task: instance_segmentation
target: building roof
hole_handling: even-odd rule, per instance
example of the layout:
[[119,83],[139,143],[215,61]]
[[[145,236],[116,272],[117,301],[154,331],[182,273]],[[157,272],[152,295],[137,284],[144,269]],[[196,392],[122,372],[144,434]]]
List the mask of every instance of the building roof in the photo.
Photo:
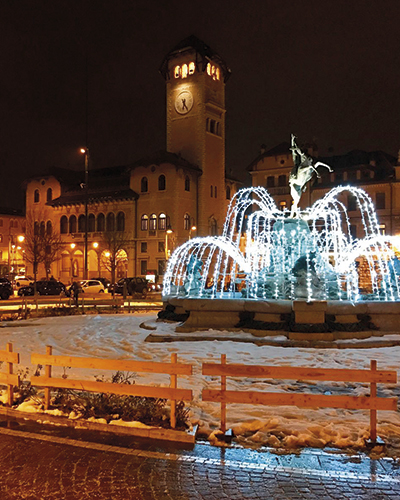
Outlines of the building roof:
[[170,60],[175,58],[178,55],[191,51],[195,51],[196,55],[196,60],[195,62],[198,69],[202,72],[205,72],[208,61],[212,61],[220,66],[225,82],[230,78],[231,71],[222,58],[217,53],[201,40],[194,35],[191,35],[180,42],[167,54],[162,63],[159,70],[163,77],[166,79],[170,78],[168,67]]
[[246,170],[251,171],[252,171],[254,166],[260,162],[263,158],[290,154],[290,147],[291,147],[290,143],[286,142],[282,142],[276,146],[266,151],[262,152],[259,156],[254,159],[246,169]]
[[181,156],[174,153],[168,152],[164,150],[160,150],[153,154],[139,160],[130,165],[129,168],[132,169],[139,167],[146,167],[152,165],[159,165],[165,163],[169,163],[176,166],[191,170],[200,174],[203,172],[197,165],[191,163]]

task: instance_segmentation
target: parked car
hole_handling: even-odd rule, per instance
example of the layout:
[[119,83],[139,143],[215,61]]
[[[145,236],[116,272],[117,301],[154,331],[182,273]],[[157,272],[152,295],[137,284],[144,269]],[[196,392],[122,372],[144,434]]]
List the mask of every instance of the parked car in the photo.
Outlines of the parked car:
[[16,276],[15,277],[13,283],[16,288],[18,289],[22,286],[28,286],[33,283],[34,279],[32,277],[23,275],[18,275]]
[[[47,280],[43,279],[36,282],[36,290],[39,295],[59,295],[66,292],[66,288],[64,284],[54,279]],[[20,287],[18,291],[18,296],[29,296],[34,295],[34,284],[32,284],[25,286]]]
[[108,290],[111,283],[109,279],[101,277],[96,277],[92,279],[95,280],[96,280],[101,282],[104,286],[105,291],[107,291]]
[[141,294],[144,297],[146,297],[149,290],[148,282],[145,278],[137,277],[131,277],[129,278],[122,278],[114,285],[110,285],[109,292],[112,293],[113,291],[117,294],[123,294],[124,290],[124,283],[126,283],[126,290],[129,295]]
[[[80,288],[80,292],[79,293],[91,294],[96,293],[104,293],[105,289],[103,283],[102,283],[98,280],[83,280],[78,282]],[[66,291],[66,295],[69,296],[71,293],[72,284]]]
[[8,298],[13,295],[13,288],[11,282],[6,278],[0,278],[0,298],[4,300],[10,299]]

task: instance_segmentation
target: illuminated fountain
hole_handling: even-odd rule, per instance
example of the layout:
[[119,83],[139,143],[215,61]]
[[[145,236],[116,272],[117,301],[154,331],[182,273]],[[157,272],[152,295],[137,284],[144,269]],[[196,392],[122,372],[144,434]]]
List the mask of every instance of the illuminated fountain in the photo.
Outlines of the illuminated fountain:
[[[360,324],[360,314],[371,314],[375,311],[375,324],[369,323],[370,327],[391,330],[397,321],[395,317],[382,319],[382,302],[396,304],[385,311],[393,315],[400,313],[400,291],[399,286],[400,262],[394,253],[394,238],[381,235],[375,209],[369,196],[361,189],[349,185],[334,188],[310,208],[301,211],[297,207],[302,192],[318,166],[324,164],[314,164],[297,147],[292,136],[292,152],[296,161],[289,180],[295,204],[291,211],[280,211],[266,189],[261,187],[246,188],[237,192],[230,203],[221,236],[191,239],[175,250],[168,263],[163,286],[164,302],[177,309],[181,313],[190,312],[187,327],[237,326],[246,311],[252,314],[252,325],[262,322],[266,330],[273,330],[280,320],[283,313],[291,313],[295,324],[327,324],[325,314],[336,314],[342,322],[334,321],[328,329],[349,329],[343,323]],[[350,220],[344,202],[349,194],[354,197],[363,231],[361,238],[353,238]],[[313,305],[312,314],[294,317],[294,310],[312,311],[303,304]],[[199,319],[200,311],[209,315],[207,320],[205,314]],[[323,310],[324,314],[319,316],[315,312]],[[319,331],[314,325],[312,331]]]

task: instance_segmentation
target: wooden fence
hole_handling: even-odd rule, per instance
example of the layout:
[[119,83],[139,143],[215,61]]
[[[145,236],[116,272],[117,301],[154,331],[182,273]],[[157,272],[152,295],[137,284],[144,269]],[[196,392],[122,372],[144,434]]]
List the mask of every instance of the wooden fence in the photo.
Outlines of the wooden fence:
[[[46,355],[32,353],[31,358],[32,364],[40,364],[45,366],[45,376],[31,376],[31,385],[45,388],[45,408],[48,409],[50,404],[50,394],[51,388],[56,388],[132,396],[136,396],[168,399],[171,403],[171,427],[176,428],[176,401],[191,401],[193,397],[192,390],[186,389],[178,389],[177,384],[177,375],[192,375],[192,365],[177,362],[177,354],[172,354],[170,363],[104,359],[84,357],[60,356],[52,355],[52,346],[46,346]],[[159,387],[135,384],[119,384],[94,381],[58,378],[52,377],[52,366],[134,372],[144,372],[170,375],[170,387]]]
[[19,353],[13,352],[13,348],[12,343],[7,343],[5,351],[0,351],[0,362],[6,362],[6,373],[0,373],[0,385],[7,385],[7,401],[6,405],[11,406],[13,402],[13,386],[20,386],[20,380],[19,375],[13,373],[13,364],[19,364],[20,358]]
[[[226,403],[260,404],[265,405],[282,406],[286,405],[307,408],[313,408],[324,407],[350,409],[365,409],[370,410],[370,438],[374,443],[377,437],[376,422],[377,410],[397,410],[397,398],[387,398],[377,397],[377,383],[397,383],[397,371],[378,371],[376,361],[372,360],[369,370],[311,368],[303,367],[277,367],[250,365],[232,364],[226,364],[226,355],[221,355],[221,363],[202,363],[202,375],[221,376],[221,386],[220,390],[205,389],[201,392],[203,401],[217,402],[221,403],[221,431],[226,432]],[[304,381],[308,380],[350,382],[370,383],[370,396],[327,395],[296,393],[272,393],[256,391],[230,391],[226,389],[226,377],[266,378],[283,380],[288,379]]]

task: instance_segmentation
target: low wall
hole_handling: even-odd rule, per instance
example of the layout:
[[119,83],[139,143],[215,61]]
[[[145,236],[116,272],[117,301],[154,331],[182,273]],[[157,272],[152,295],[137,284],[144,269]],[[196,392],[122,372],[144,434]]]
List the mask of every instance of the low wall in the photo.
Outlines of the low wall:
[[251,330],[255,328],[262,331],[263,335],[258,332],[256,336],[262,336],[282,334],[290,338],[303,338],[319,340],[323,339],[332,340],[342,338],[366,338],[370,336],[381,336],[387,333],[400,333],[400,302],[379,302],[365,301],[357,303],[346,301],[314,301],[310,302],[302,301],[277,300],[235,299],[203,299],[168,297],[163,298],[164,310],[168,305],[173,306],[176,314],[189,314],[188,318],[176,328],[177,331],[186,332],[209,329],[225,330],[234,328]]

